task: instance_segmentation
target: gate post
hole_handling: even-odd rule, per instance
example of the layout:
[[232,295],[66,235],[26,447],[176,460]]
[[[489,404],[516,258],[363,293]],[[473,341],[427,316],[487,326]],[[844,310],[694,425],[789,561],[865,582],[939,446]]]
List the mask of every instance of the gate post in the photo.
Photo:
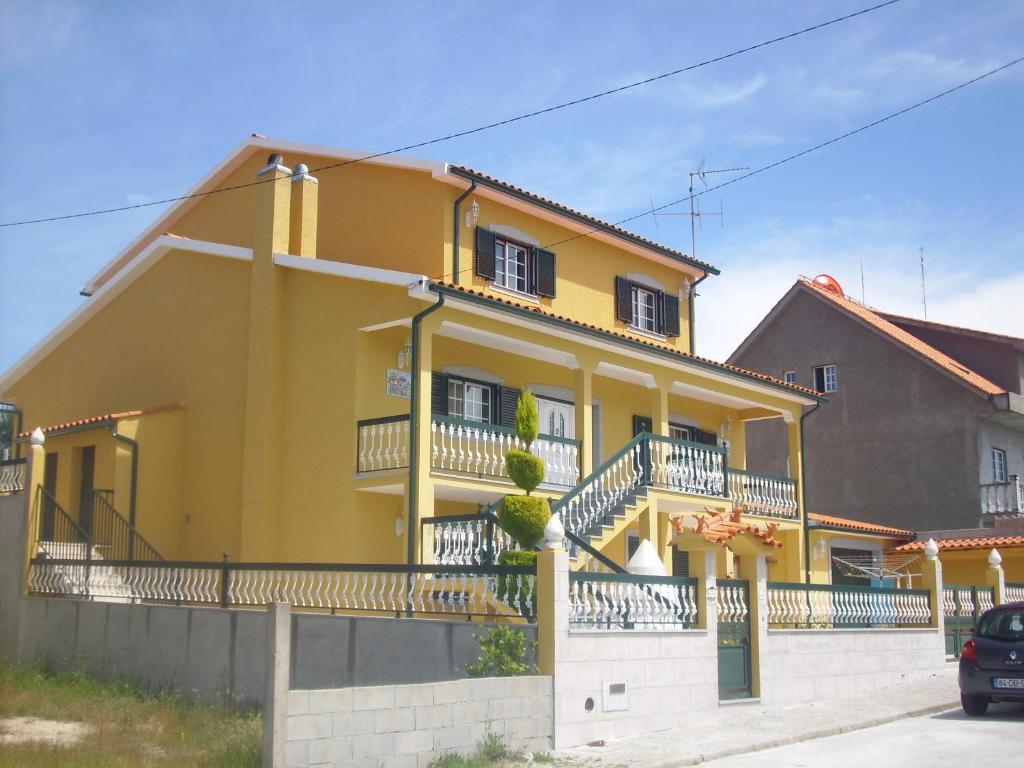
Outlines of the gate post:
[[761,684],[760,657],[762,649],[767,648],[767,618],[768,614],[767,597],[767,558],[762,554],[752,555],[740,555],[740,578],[745,579],[749,585],[750,658],[751,680],[751,695],[755,698],[761,697]]
[[929,590],[929,602],[931,614],[930,626],[938,629],[940,636],[944,636],[945,632],[942,566],[938,558],[939,548],[934,539],[929,539],[924,550],[925,559],[922,565],[922,582],[923,588]]
[[263,701],[262,768],[287,768],[286,754],[287,738],[288,694],[290,683],[290,653],[291,626],[290,607],[289,603],[273,602],[268,604],[266,613],[264,697]]
[[23,490],[25,501],[26,534],[23,592],[27,592],[29,572],[32,558],[36,555],[35,548],[41,522],[42,508],[42,501],[39,489],[44,484],[45,464],[45,435],[38,426],[33,432],[30,439],[30,448],[26,463]]
[[986,574],[986,584],[993,589],[993,603],[996,607],[1005,603],[1005,573],[1001,566],[1001,562],[1002,558],[999,552],[993,547],[988,557],[988,568]]

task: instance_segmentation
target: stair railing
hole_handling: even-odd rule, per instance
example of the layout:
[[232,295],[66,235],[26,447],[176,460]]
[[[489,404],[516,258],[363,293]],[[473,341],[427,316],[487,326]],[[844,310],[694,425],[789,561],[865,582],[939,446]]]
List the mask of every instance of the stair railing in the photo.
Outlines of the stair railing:
[[650,458],[647,448],[649,433],[640,433],[568,493],[552,504],[552,512],[558,515],[567,533],[571,533],[582,540],[594,525],[603,522],[605,516],[621,503],[633,492],[646,484],[650,471]]
[[71,591],[88,598],[89,592],[90,566],[92,561],[93,549],[91,537],[64,509],[44,486],[40,485],[37,488],[37,509],[41,512],[34,533],[37,546],[48,559],[65,560],[73,560],[83,564],[79,566],[74,565],[61,569],[61,577],[71,584]]
[[107,491],[96,489],[90,495],[92,510],[91,536],[95,547],[106,549],[104,556],[108,559],[147,562],[159,562],[165,560],[152,544],[141,535],[131,523],[118,512],[111,502]]

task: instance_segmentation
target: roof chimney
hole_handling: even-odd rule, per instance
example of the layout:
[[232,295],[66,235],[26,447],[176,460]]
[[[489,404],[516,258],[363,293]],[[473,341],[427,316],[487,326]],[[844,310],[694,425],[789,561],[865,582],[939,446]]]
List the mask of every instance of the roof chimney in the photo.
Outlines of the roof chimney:
[[288,253],[306,258],[316,258],[318,218],[318,180],[310,174],[306,164],[300,163],[295,166],[295,171],[292,177],[289,248]]

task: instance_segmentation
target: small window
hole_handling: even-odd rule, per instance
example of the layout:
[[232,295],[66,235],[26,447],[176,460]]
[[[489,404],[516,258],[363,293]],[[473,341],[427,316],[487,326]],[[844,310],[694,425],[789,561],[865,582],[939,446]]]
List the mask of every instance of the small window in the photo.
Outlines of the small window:
[[632,289],[633,319],[633,325],[638,329],[650,332],[657,332],[656,296],[654,291],[634,285]]
[[995,483],[1003,483],[1007,482],[1007,475],[1006,452],[998,448],[992,448],[992,455],[993,475]]
[[815,390],[821,393],[833,393],[837,392],[837,367],[833,365],[813,367],[813,374]]
[[796,384],[796,371],[786,371],[784,374],[784,379],[785,383],[791,385]]
[[671,424],[669,426],[669,437],[675,439],[688,441],[692,441],[694,438],[690,427]]
[[527,249],[519,245],[500,239],[495,240],[495,284],[522,293],[529,293],[530,280],[528,273],[530,261]]
[[472,382],[455,379],[449,379],[448,386],[448,415],[469,421],[491,423],[491,398],[492,390],[490,386]]

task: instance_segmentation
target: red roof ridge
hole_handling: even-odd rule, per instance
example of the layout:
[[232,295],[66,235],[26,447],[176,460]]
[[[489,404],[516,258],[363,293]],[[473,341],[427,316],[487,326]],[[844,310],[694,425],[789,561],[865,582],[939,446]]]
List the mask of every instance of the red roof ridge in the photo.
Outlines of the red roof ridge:
[[[940,540],[936,541],[940,552],[946,549],[955,550],[967,550],[986,549],[1011,546],[1024,546],[1024,535],[1002,535],[971,538],[963,538]],[[928,542],[924,540],[918,540],[897,546],[890,551],[899,552],[914,552],[923,550]]]
[[448,282],[439,282],[443,287],[483,298],[492,301],[532,312],[581,327],[600,331],[616,337],[648,346],[655,349],[672,353],[684,359],[689,359],[720,367],[724,369],[740,373],[820,399],[822,394],[796,384],[789,384],[766,374],[706,358],[665,345],[638,338],[610,329],[593,324],[580,321],[548,311],[540,307],[527,305],[508,299],[489,295],[474,289]]
[[[96,416],[77,419],[57,424],[40,427],[45,434],[59,432],[77,427],[135,417],[184,408],[184,403],[176,402],[155,406],[119,412],[114,412]],[[18,440],[30,437],[32,431],[24,431],[17,435]]]
[[977,373],[956,360],[909,333],[883,317],[881,313],[845,296],[841,296],[818,286],[806,278],[800,278],[798,282],[819,296],[832,302],[852,315],[864,321],[894,341],[932,362],[971,386],[989,395],[1005,393],[1003,388]]
[[816,513],[808,512],[808,519],[818,521],[827,525],[831,525],[870,532],[887,533],[903,537],[911,538],[915,535],[913,531],[863,521]]
[[747,511],[744,506],[729,512],[716,512],[707,508],[704,515],[694,514],[695,525],[690,526],[685,523],[683,515],[669,519],[677,534],[692,533],[700,535],[711,544],[724,544],[734,539],[741,534],[751,535],[763,545],[775,549],[781,549],[784,543],[773,536],[780,526],[776,523],[768,523],[762,528],[755,524],[742,521],[741,517]]

